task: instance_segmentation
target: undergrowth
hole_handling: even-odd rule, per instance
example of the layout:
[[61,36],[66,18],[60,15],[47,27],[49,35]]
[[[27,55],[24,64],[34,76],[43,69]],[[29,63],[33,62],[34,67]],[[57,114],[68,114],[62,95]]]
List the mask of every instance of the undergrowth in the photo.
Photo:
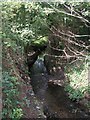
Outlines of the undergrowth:
[[[67,91],[70,99],[74,101],[74,100],[77,101],[78,101],[84,98],[86,94],[90,94],[90,87],[88,77],[88,71],[89,65],[88,67],[88,62],[85,62],[82,64],[78,66],[80,67],[76,66],[71,66],[73,67],[70,66],[68,67],[66,71],[67,72],[67,76],[69,80],[69,84],[68,82],[65,87],[65,91]],[[88,103],[87,107],[89,107],[90,109],[90,104],[89,106],[90,103]],[[69,67],[70,67],[70,69],[68,72]]]
[[19,102],[18,98],[19,94],[18,85],[21,84],[17,81],[17,77],[10,75],[10,73],[4,71],[3,74],[3,79],[2,83],[3,89],[2,88],[3,96],[3,107],[2,114],[2,118],[15,118],[16,119],[17,117],[17,120],[21,118],[23,114],[22,111],[22,110],[20,106],[21,103]]

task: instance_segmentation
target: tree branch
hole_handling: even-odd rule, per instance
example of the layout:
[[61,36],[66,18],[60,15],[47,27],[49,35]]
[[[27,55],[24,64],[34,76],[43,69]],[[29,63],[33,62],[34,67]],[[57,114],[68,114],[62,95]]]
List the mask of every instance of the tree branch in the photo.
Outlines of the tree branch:
[[90,20],[89,22],[88,20],[84,18],[76,12],[75,11],[76,15],[75,14],[71,14],[64,11],[61,11],[56,8],[52,5],[48,3],[51,8],[53,8],[53,10],[59,13],[65,14],[69,16],[74,17],[79,19],[83,22],[85,23],[86,21],[89,25],[90,24]]

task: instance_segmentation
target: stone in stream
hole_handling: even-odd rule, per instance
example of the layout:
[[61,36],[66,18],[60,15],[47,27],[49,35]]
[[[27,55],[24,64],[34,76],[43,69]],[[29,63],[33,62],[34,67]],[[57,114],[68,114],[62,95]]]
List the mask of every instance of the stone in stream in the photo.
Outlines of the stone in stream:
[[31,72],[34,76],[34,73],[36,75],[37,74],[46,73],[47,72],[45,67],[44,64],[43,60],[41,59],[37,59],[33,66],[31,70]]

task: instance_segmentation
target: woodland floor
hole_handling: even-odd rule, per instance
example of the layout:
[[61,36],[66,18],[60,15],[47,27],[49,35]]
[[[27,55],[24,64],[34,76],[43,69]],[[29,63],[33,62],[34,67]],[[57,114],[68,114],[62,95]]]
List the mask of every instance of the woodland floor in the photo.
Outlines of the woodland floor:
[[23,118],[45,118],[44,114],[43,113],[42,109],[39,102],[37,100],[33,91],[32,87],[30,83],[30,78],[26,72],[25,74],[25,69],[24,67],[26,66],[22,66],[24,61],[23,61],[24,59],[17,53],[13,54],[15,53],[10,49],[5,49],[4,52],[5,52],[3,58],[2,63],[3,61],[2,65],[3,63],[3,71],[7,70],[10,71],[12,70],[12,73],[11,74],[16,77],[18,78],[18,82],[20,83],[19,86],[18,85],[20,95],[18,96],[19,102],[23,103],[23,105],[19,106],[22,108],[23,112]]
[[[20,106],[22,108],[23,112],[23,118],[46,118],[47,115],[48,117],[47,112],[45,117],[44,113],[46,111],[43,111],[42,105],[38,99],[37,99],[32,87],[31,83],[31,79],[28,74],[27,72],[28,70],[26,66],[25,65],[25,56],[22,56],[18,53],[17,52],[15,53],[10,49],[4,49],[3,62],[3,71],[12,71],[11,74],[16,77],[18,78],[18,82],[20,83],[18,87],[19,89],[20,95],[18,96],[18,100],[24,104]],[[56,98],[60,99],[60,96],[56,97],[56,94],[58,94],[59,94],[57,90],[53,89],[56,90],[53,92],[55,93],[51,92],[50,91],[49,96],[51,96],[51,98],[47,98],[49,102],[49,105],[53,106],[50,108],[53,109],[51,108],[55,107],[53,103],[57,103],[57,105],[59,105]],[[61,114],[62,114],[62,118],[66,115],[67,118],[67,113],[71,115],[68,116],[70,116],[74,115],[69,113],[66,111],[68,110],[64,111],[64,108],[62,109],[63,111]],[[53,78],[55,82],[55,79],[50,76],[49,78],[49,82],[51,80],[50,84],[52,84]],[[57,78],[56,81],[54,84],[57,84]],[[54,94],[54,100],[52,95],[53,95]],[[62,111],[60,109],[60,112],[58,114]],[[41,94],[42,93],[38,94],[41,95]],[[53,99],[54,101],[54,102],[52,101]],[[62,102],[65,103],[65,102],[66,101]],[[63,103],[64,107],[65,107],[65,106]],[[51,112],[53,110],[49,111]],[[53,91],[52,89],[51,91]],[[54,92],[56,91],[56,93]],[[58,83],[59,85],[59,82]],[[47,106],[47,103],[46,104]]]

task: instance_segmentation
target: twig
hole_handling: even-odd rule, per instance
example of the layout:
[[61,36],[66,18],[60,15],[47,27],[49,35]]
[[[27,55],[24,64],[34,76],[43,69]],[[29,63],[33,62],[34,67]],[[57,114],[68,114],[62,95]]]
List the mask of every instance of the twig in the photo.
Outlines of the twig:
[[[90,25],[90,22],[82,16],[77,12],[74,10],[74,7],[73,10],[73,12],[81,18],[82,18],[82,21],[85,22],[89,23]],[[66,4],[62,4],[70,11],[71,11],[70,7],[69,8]],[[71,6],[72,7],[74,6]]]
[[[81,20],[84,22],[86,22],[90,24],[90,22],[86,19],[85,19],[81,16],[79,16],[65,12],[66,11],[61,11],[56,8],[52,5],[48,3],[50,7],[51,7],[57,12],[68,15],[69,16],[71,16],[77,18]],[[83,21],[83,20],[84,20],[85,21]]]

